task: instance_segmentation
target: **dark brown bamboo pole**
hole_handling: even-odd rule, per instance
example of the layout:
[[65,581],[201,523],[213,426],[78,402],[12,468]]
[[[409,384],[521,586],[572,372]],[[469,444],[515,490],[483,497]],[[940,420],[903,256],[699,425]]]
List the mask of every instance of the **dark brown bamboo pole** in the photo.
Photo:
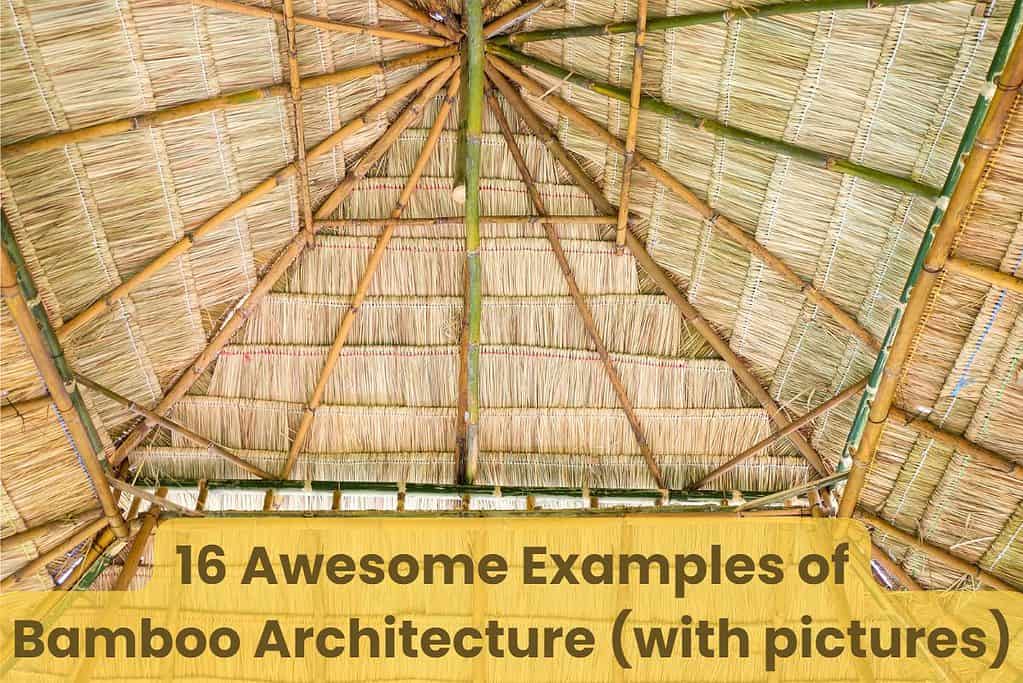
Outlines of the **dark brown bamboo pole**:
[[[289,87],[285,82],[228,94],[175,106],[153,112],[32,138],[4,146],[0,152],[5,158],[13,158],[27,154],[52,150],[70,144],[159,125],[173,121],[236,106],[241,106],[260,100],[288,95]],[[338,85],[369,76],[384,74],[388,71],[440,60],[451,56],[457,52],[457,47],[451,46],[420,52],[379,63],[360,66],[301,79],[301,86],[306,90],[334,85]]]
[[105,469],[73,404],[68,390],[19,287],[16,268],[6,250],[0,248],[0,263],[2,267],[2,296],[8,308],[11,318],[21,335],[23,342],[43,380],[69,436],[73,448],[79,455],[94,488],[104,513],[104,518],[120,538],[127,538],[128,531],[115,499],[105,480]]
[[485,25],[483,31],[484,38],[489,39],[515,25],[523,22],[544,8],[553,4],[552,0],[532,0],[532,1],[524,3],[507,13],[494,19]]
[[899,583],[905,590],[916,591],[923,590],[919,583],[899,564],[877,545],[872,542],[871,549],[872,559],[880,565],[886,573]]
[[[580,289],[556,231],[551,225],[544,223],[547,238],[587,333],[596,350],[622,410],[628,421],[642,456],[658,488],[664,488],[663,476],[652,452],[630,398],[596,326],[591,310]],[[487,90],[488,103],[514,160],[536,212],[542,216],[548,213],[511,128],[493,91]]]
[[693,484],[691,488],[696,489],[703,488],[710,482],[733,469],[746,460],[761,452],[773,444],[822,415],[853,397],[861,393],[867,382],[867,377],[849,387],[805,414],[793,420],[785,427],[776,431],[772,434],[721,465]]
[[[1001,73],[989,74],[989,80],[997,83],[972,147],[965,159],[958,155],[955,164],[961,164],[961,171],[952,191],[943,216],[933,232],[926,235],[921,249],[925,254],[922,265],[915,264],[902,299],[904,306],[898,307],[890,327],[895,332],[885,336],[891,339],[875,368],[872,385],[877,388],[868,391],[869,406],[865,410],[867,416],[852,455],[851,474],[840,504],[839,516],[850,517],[854,512],[895,398],[895,394],[918,332],[926,315],[931,295],[946,265],[958,234],[979,189],[986,168],[994,150],[998,148],[1004,129],[1023,85],[1023,41],[1016,41]],[[1020,7],[1018,3],[1013,10],[1018,31]]]
[[14,546],[37,541],[60,531],[66,532],[62,536],[66,536],[74,530],[103,516],[102,508],[98,508],[76,515],[68,516],[31,527],[11,535],[0,540],[0,545],[5,546],[9,550]]
[[[749,233],[740,226],[718,212],[689,188],[662,167],[637,152],[635,156],[635,167],[645,171],[678,196],[714,227],[741,246],[788,282],[801,291],[808,300],[821,308],[871,350],[878,351],[881,345],[854,317],[846,312],[812,284],[803,280],[789,265],[760,243]],[[596,136],[610,147],[624,154],[626,144],[598,124],[568,105],[571,114],[564,114],[568,119]],[[521,85],[529,78],[506,61],[492,54],[488,54],[488,58],[501,73]],[[546,101],[554,106],[556,96],[547,93]],[[536,84],[539,90],[533,93],[539,97],[548,91]]]
[[43,396],[16,402],[9,402],[3,405],[0,409],[0,417],[4,418],[16,416],[20,416],[37,409],[51,404],[52,400],[48,394]]
[[460,34],[441,21],[435,20],[425,12],[406,3],[401,0],[380,0],[380,3],[396,11],[410,19],[424,28],[446,38],[451,41],[456,42],[460,39]]
[[[396,224],[392,223],[385,226],[366,265],[348,309],[339,325],[335,338],[328,352],[289,448],[287,459],[283,468],[281,478],[289,478],[294,465],[304,446],[315,417],[316,410],[321,404],[328,380],[336,367],[359,309],[366,295],[396,228]],[[392,219],[398,219],[406,208],[424,170],[431,158],[442,133],[448,115],[457,95],[461,80],[456,73],[447,75],[448,84],[446,96],[411,173],[391,214]],[[443,79],[439,78],[418,97],[410,110],[413,114],[407,124],[420,117],[423,109],[442,84]]]
[[172,502],[162,496],[150,492],[145,489],[141,488],[112,476],[107,478],[112,487],[124,493],[140,498],[166,510],[173,511],[185,516],[196,517],[204,516],[202,514]]
[[145,407],[81,375],[75,375],[79,383],[147,420],[199,445],[206,448],[209,452],[217,455],[258,477],[266,479],[274,479],[273,475],[244,460],[216,442],[178,423],[160,415]]
[[[628,247],[642,269],[679,309],[683,317],[729,365],[741,383],[758,401],[778,427],[786,427],[790,421],[746,364],[729,346],[710,324],[688,300],[679,288],[650,255],[643,244],[630,230],[626,235]],[[487,74],[527,124],[588,195],[598,210],[608,215],[617,215],[612,204],[604,197],[600,189],[529,106],[518,92],[504,77],[496,59]],[[789,435],[790,440],[820,475],[828,471],[821,458],[805,438],[797,431]],[[563,113],[572,112],[574,116],[585,118],[568,103],[556,96],[549,96],[546,101]],[[521,74],[516,74],[522,78],[520,82],[526,90],[537,96],[543,95],[546,91],[542,86]]]
[[304,229],[310,232],[314,231],[305,139],[302,89],[297,47],[296,16],[294,10],[294,0],[283,0],[283,15],[288,53],[290,98],[294,123],[296,157],[295,161],[298,178],[298,195],[299,211],[303,218]]
[[619,250],[624,249],[626,240],[625,234],[628,228],[629,208],[629,196],[631,188],[632,173],[634,169],[638,127],[638,118],[642,93],[643,54],[645,49],[648,0],[638,0],[632,75],[629,97],[629,110],[624,153],[624,165],[619,200],[618,218],[615,242]]
[[889,522],[869,512],[859,509],[855,513],[856,518],[895,540],[944,564],[955,570],[968,575],[985,585],[1000,590],[1020,592],[1020,589],[974,564],[945,550],[929,543],[908,532],[901,530]]
[[0,590],[5,591],[14,589],[43,569],[50,563],[71,551],[75,547],[91,538],[98,532],[108,526],[108,521],[106,517],[102,517],[79,527],[75,531],[65,537],[58,543],[21,567],[0,581]]
[[951,257],[945,262],[945,271],[970,277],[985,282],[1002,289],[1019,293],[1023,293],[1023,279],[1008,273],[1002,272],[965,259]]
[[207,479],[203,479],[198,482],[197,493],[197,498],[195,508],[196,512],[202,512],[205,510],[208,494]]
[[[377,227],[392,223],[399,227],[434,227],[448,225],[462,225],[464,221],[462,215],[430,218],[404,218],[394,221],[390,218],[329,220],[314,221],[318,228],[334,228],[338,229],[362,227]],[[543,224],[584,225],[616,225],[616,218],[611,216],[562,215],[538,216],[480,216],[480,226],[489,225]]]
[[[262,197],[270,193],[288,179],[298,174],[298,164],[292,162],[242,195],[194,229],[190,231],[141,269],[76,315],[57,330],[58,339],[62,341],[97,317],[110,310],[115,303],[127,296],[165,267],[190,250],[195,243],[242,212]],[[315,160],[367,125],[368,114],[376,114],[389,108],[400,98],[396,96],[388,96],[364,115],[350,122],[310,150],[307,156],[308,161]],[[392,95],[405,94],[416,89],[448,68],[449,60],[442,60],[396,90]],[[386,101],[386,107],[379,106]]]

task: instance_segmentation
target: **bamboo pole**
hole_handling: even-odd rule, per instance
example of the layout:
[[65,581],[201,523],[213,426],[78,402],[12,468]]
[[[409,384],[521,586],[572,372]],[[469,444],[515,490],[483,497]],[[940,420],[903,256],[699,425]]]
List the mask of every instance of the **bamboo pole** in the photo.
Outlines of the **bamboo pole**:
[[310,232],[314,230],[306,150],[302,90],[297,48],[296,16],[294,10],[294,0],[283,0],[283,16],[285,27],[288,55],[290,96],[294,125],[296,157],[295,162],[297,170],[299,190],[297,199],[305,230]]
[[[516,215],[493,216],[480,216],[480,226],[529,224],[576,225],[616,225],[616,218],[611,216],[561,215],[534,216]],[[329,228],[339,229],[365,227],[379,227],[393,222],[397,227],[437,227],[447,225],[463,225],[464,216],[447,216],[431,218],[404,218],[394,221],[389,218],[380,218],[332,220],[329,219],[314,221],[318,229]]]
[[880,565],[885,572],[895,580],[904,588],[911,591],[918,591],[923,590],[920,584],[899,564],[882,549],[872,542],[871,549],[872,559]]
[[985,585],[1000,590],[1020,592],[1020,589],[981,568],[981,567],[953,554],[946,550],[930,544],[914,535],[898,528],[882,518],[858,508],[854,516],[869,526],[899,542],[940,562],[955,570],[968,575]]
[[9,402],[3,405],[0,409],[0,417],[5,418],[24,415],[26,413],[51,404],[53,399],[48,395],[38,397],[16,402]]
[[846,444],[847,462],[852,471],[841,502],[839,514],[847,518],[853,514],[869,468],[879,443],[906,363],[911,353],[917,333],[927,312],[929,301],[955,243],[956,238],[974,200],[992,153],[999,145],[1003,131],[1023,82],[1023,41],[1015,41],[1023,22],[1023,3],[1015,2],[988,70],[986,85],[981,89],[943,188],[943,195],[933,212],[885,335],[882,352],[878,355]]
[[102,508],[97,508],[83,513],[64,517],[31,527],[11,535],[0,540],[0,545],[4,546],[9,549],[15,546],[31,542],[35,542],[59,531],[72,531],[83,524],[91,522],[103,516]]
[[[736,512],[743,513],[774,503],[782,503],[791,498],[810,492],[828,488],[844,480],[848,474],[844,472],[837,472],[822,478],[794,486],[787,489],[771,493],[755,499],[744,502],[736,508]],[[812,511],[808,510],[808,514],[812,516]]]
[[730,471],[746,460],[761,452],[773,444],[858,394],[865,388],[867,381],[866,377],[818,406],[812,410],[793,420],[785,427],[776,431],[718,467],[693,484],[691,488],[698,489],[706,486],[709,482]]
[[632,173],[634,169],[638,127],[638,116],[640,108],[642,91],[643,54],[645,47],[648,4],[647,0],[637,0],[637,15],[631,86],[628,99],[629,109],[624,154],[624,165],[619,198],[618,218],[615,242],[618,249],[624,251],[629,215],[629,196],[631,188]]
[[[805,282],[789,265],[759,242],[746,230],[718,212],[675,177],[658,164],[636,152],[635,165],[645,171],[677,195],[714,227],[746,250],[804,294],[808,300],[827,312],[833,319],[870,349],[876,351],[880,349],[880,344],[854,317],[845,311],[811,283]],[[626,145],[598,124],[568,105],[574,113],[569,119],[596,135],[610,146],[623,154]],[[499,57],[491,60],[506,76],[521,83],[523,75],[511,68],[509,63]],[[555,96],[547,94],[546,101],[553,104]],[[538,95],[546,93],[546,89],[541,89]],[[514,51],[505,51],[520,56]]]
[[[442,46],[448,44],[450,40],[416,33],[412,33],[323,19],[315,16],[295,14],[294,23],[313,27],[320,30],[345,34],[364,35],[413,43],[428,46]],[[274,20],[275,22],[286,23],[288,11],[287,6],[290,2],[285,3],[285,12],[262,7],[244,4],[230,0],[178,0],[206,7],[250,16]]]
[[553,4],[553,0],[532,0],[532,1],[524,3],[507,13],[489,22],[483,29],[483,34],[484,38],[489,39],[517,24],[522,23],[541,10]]
[[379,0],[381,4],[386,6],[396,11],[410,19],[424,28],[446,38],[451,41],[456,42],[460,41],[460,34],[441,21],[434,19],[425,12],[406,3],[401,0]]
[[0,581],[0,590],[5,591],[15,589],[26,580],[32,577],[52,562],[71,551],[75,547],[88,540],[98,532],[108,526],[108,519],[104,516],[80,527],[65,537],[58,543],[21,567]]
[[[396,227],[393,223],[385,226],[375,245],[347,310],[340,323],[333,342],[327,354],[295,434],[291,442],[281,478],[288,479],[304,446],[330,377],[337,365],[353,324],[393,235]],[[391,214],[391,218],[396,220],[404,212],[428,162],[431,158],[442,133],[450,110],[457,96],[461,80],[456,73],[444,75],[448,82],[446,96],[408,179]],[[417,98],[412,108],[417,120],[425,106],[444,82],[439,78]]]
[[1017,277],[1012,274],[999,271],[965,259],[951,257],[945,262],[945,271],[963,275],[988,283],[998,288],[1023,294],[1023,279]]
[[[765,5],[742,5],[723,10],[714,10],[682,15],[653,18],[648,21],[647,31],[656,32],[691,26],[751,20],[795,14],[850,10],[868,10],[908,5],[944,2],[944,0],[796,0]],[[516,33],[498,37],[491,41],[499,45],[519,45],[531,42],[593,36],[615,35],[636,32],[636,22],[619,22],[614,23],[564,27]]]
[[[298,174],[298,163],[292,162],[242,195],[194,229],[190,231],[140,270],[91,304],[58,329],[58,338],[62,341],[97,317],[110,310],[116,302],[126,297],[161,270],[191,249],[195,243],[245,210],[259,199],[279,187],[288,179]],[[374,115],[389,108],[402,96],[414,90],[447,68],[450,60],[442,60],[400,87],[394,93],[375,105],[365,114],[351,121],[326,139],[308,151],[307,160],[312,161],[327,153],[333,148],[367,125],[369,115]]]
[[[161,513],[160,506],[152,505],[143,516],[141,526],[124,561],[120,572],[111,590],[118,591],[127,591],[140,566],[142,557],[152,534],[155,529]],[[168,491],[167,487],[161,487],[156,492],[157,498],[166,498]]]
[[216,454],[255,476],[265,479],[273,479],[273,475],[249,463],[212,440],[178,423],[160,415],[129,399],[81,375],[76,375],[77,381],[86,387],[153,423],[198,445],[204,447],[211,453]]
[[[557,233],[550,224],[543,224],[547,238],[587,333],[596,350],[622,410],[629,423],[642,456],[658,488],[664,488],[663,476],[651,450],[630,398],[596,326],[591,310],[580,290]],[[547,214],[546,208],[508,122],[493,91],[488,90],[487,95],[489,105],[514,160],[535,209],[541,215]]]
[[[683,317],[730,366],[740,382],[758,401],[778,427],[786,427],[790,421],[743,360],[736,354],[710,324],[688,300],[679,288],[650,255],[643,244],[630,230],[626,235],[628,248],[636,259],[639,266],[679,309]],[[604,197],[601,190],[569,153],[538,116],[503,76],[507,73],[513,73],[517,82],[534,95],[543,95],[546,91],[542,86],[499,60],[493,58],[488,73],[497,87],[535,134],[589,196],[597,209],[607,215],[617,215],[612,204]],[[828,473],[823,461],[806,439],[797,431],[789,435],[790,440],[820,475]],[[547,96],[546,101],[571,120],[584,123],[587,130],[604,130],[559,97]]]
[[164,497],[150,492],[144,488],[126,482],[111,476],[107,479],[113,487],[120,491],[147,501],[154,505],[161,507],[169,511],[174,511],[185,516],[196,517],[202,517],[202,513],[194,511],[172,502]]
[[[76,129],[31,138],[4,146],[0,151],[0,155],[9,158],[60,148],[66,145],[159,125],[173,121],[219,110],[244,105],[264,99],[286,96],[289,91],[288,83],[279,83],[174,106],[145,114],[118,119]],[[301,86],[306,90],[341,84],[371,76],[384,74],[388,71],[440,60],[456,53],[458,47],[450,46],[420,52],[379,63],[355,67],[301,79]]]
[[[681,506],[650,506],[593,507],[558,509],[536,508],[532,510],[482,509],[416,510],[408,511],[404,509],[380,510],[368,510],[246,511],[211,511],[206,514],[211,518],[254,519],[298,519],[313,518],[346,519],[393,517],[434,519],[441,518],[514,518],[519,517],[580,518],[609,517],[613,518],[655,516],[694,520],[700,519],[729,520],[748,518],[793,518],[809,516],[804,508],[776,508],[750,511],[739,514],[732,509],[724,508],[711,510]],[[172,518],[177,514],[167,513],[163,517]],[[398,500],[400,506],[402,500],[399,493]]]
[[[464,205],[466,191],[465,187],[466,131],[467,99],[463,97],[459,100],[458,123],[455,154],[452,175],[452,184],[451,197],[456,204]],[[469,73],[466,58],[468,54],[464,51],[461,55],[461,76],[462,80],[461,91],[466,92]]]

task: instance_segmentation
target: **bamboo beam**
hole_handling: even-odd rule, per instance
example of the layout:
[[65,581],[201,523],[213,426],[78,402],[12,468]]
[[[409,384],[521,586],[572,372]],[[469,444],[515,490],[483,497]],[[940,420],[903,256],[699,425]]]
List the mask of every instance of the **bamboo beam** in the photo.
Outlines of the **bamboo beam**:
[[[71,144],[160,125],[173,121],[223,109],[240,106],[264,99],[287,96],[290,86],[284,82],[237,92],[175,106],[145,114],[118,119],[80,128],[34,137],[2,147],[0,154],[8,159],[32,153],[48,151]],[[306,90],[342,84],[365,77],[384,74],[388,71],[440,60],[451,56],[457,52],[457,47],[451,46],[420,52],[379,63],[350,68],[301,79],[301,87]]]
[[[52,399],[58,414],[65,427],[71,446],[78,455],[95,490],[106,519],[116,534],[122,538],[127,537],[128,531],[112,492],[105,482],[105,469],[91,438],[95,430],[90,433],[54,359],[62,356],[59,345],[50,338],[50,344],[40,329],[38,317],[46,318],[38,300],[32,305],[39,310],[35,316],[30,308],[23,290],[35,291],[26,271],[20,272],[9,254],[15,243],[4,215],[3,226],[5,249],[0,250],[2,297],[29,353]],[[77,390],[72,388],[80,409],[88,416]]]
[[[596,350],[622,410],[629,423],[642,456],[658,488],[664,488],[663,476],[651,450],[630,398],[596,326],[592,312],[578,285],[559,238],[552,225],[544,224],[545,233],[587,333]],[[547,213],[546,208],[509,124],[493,91],[487,90],[488,103],[514,160],[535,209],[541,216]]]
[[945,271],[962,275],[988,283],[998,288],[1023,294],[1023,279],[1017,277],[1012,274],[999,271],[965,259],[950,257],[945,263]]
[[105,516],[81,526],[65,537],[58,543],[21,567],[0,581],[0,590],[5,591],[14,589],[46,567],[46,565],[65,555],[78,545],[87,541],[99,531],[108,526],[108,520]]
[[[297,48],[296,16],[294,10],[294,0],[283,0],[283,15],[288,53],[290,98],[294,123],[296,157],[295,162],[297,170],[299,190],[297,197],[300,213],[303,217],[304,229],[310,232],[314,230],[312,215],[312,203],[308,173],[305,142],[302,90]],[[246,4],[241,7],[251,7]]]
[[643,55],[645,47],[648,4],[647,0],[638,0],[636,28],[631,85],[628,98],[629,108],[624,154],[624,165],[619,198],[618,218],[615,242],[618,249],[623,250],[625,246],[629,215],[629,199],[633,169],[634,171],[638,128],[638,118],[642,94]]
[[920,584],[899,564],[882,549],[872,542],[871,547],[872,560],[876,562],[887,574],[901,585],[905,589],[911,591],[918,591],[923,590]]
[[[804,294],[808,300],[821,308],[845,329],[870,349],[876,351],[880,349],[880,344],[855,318],[844,310],[811,283],[805,282],[789,265],[759,242],[746,230],[718,212],[665,169],[636,151],[635,156],[635,165],[651,175],[685,202],[714,227],[746,250]],[[566,117],[597,136],[610,147],[624,154],[626,144],[598,124],[568,105],[574,113]],[[491,51],[492,61],[505,75],[521,84],[524,77],[501,58],[493,58],[497,52],[509,52],[517,57],[525,57],[515,52],[500,48]],[[554,96],[547,94],[546,102],[554,104]],[[541,89],[536,95],[546,94],[547,89]],[[560,67],[553,67],[561,72]]]
[[[647,31],[656,32],[691,26],[752,20],[795,14],[850,10],[867,10],[909,5],[943,2],[947,0],[796,0],[765,5],[742,5],[723,10],[715,10],[689,14],[653,18],[648,21]],[[519,45],[531,42],[593,36],[615,35],[636,32],[636,22],[620,22],[616,23],[575,26],[516,33],[495,38],[493,42],[500,45]]]
[[[299,174],[298,162],[292,162],[242,195],[194,229],[190,231],[141,269],[87,307],[58,329],[58,338],[62,341],[94,319],[110,310],[117,301],[125,298],[165,267],[190,250],[196,242],[214,231],[280,186],[288,179]],[[449,60],[442,60],[400,87],[390,96],[379,102],[364,115],[352,121],[309,150],[307,160],[312,161],[322,156],[368,124],[368,115],[374,115],[389,108],[401,97],[416,89],[447,68]]]
[[690,488],[697,489],[705,487],[709,482],[730,471],[749,458],[754,456],[790,434],[858,394],[865,388],[867,381],[866,377],[818,406],[812,410],[793,420],[785,427],[776,431],[718,467],[693,484]]
[[[650,255],[643,244],[630,230],[626,235],[628,247],[640,267],[679,309],[683,317],[730,366],[740,382],[758,401],[778,427],[786,427],[790,421],[746,364],[729,346],[710,324],[689,301],[679,288]],[[603,195],[600,189],[529,106],[518,92],[503,76],[507,73],[514,74],[516,81],[532,94],[541,96],[547,91],[541,85],[497,59],[492,59],[488,73],[497,87],[535,134],[589,196],[597,209],[608,215],[616,215],[614,207]],[[546,98],[547,102],[576,123],[585,123],[584,128],[595,133],[603,130],[561,98],[553,95]],[[827,471],[823,461],[805,438],[797,431],[789,435],[790,440],[818,473],[824,475]]]
[[942,199],[934,209],[884,338],[882,351],[876,359],[867,388],[847,440],[848,465],[852,471],[840,504],[839,516],[850,517],[854,511],[879,442],[907,361],[911,354],[917,334],[927,313],[929,301],[955,243],[956,238],[973,202],[992,154],[999,145],[1003,131],[1023,83],[1023,41],[1015,41],[1023,21],[1023,3],[1015,2],[1012,8],[987,74],[987,82],[981,89],[943,188]]
[[[184,395],[256,309],[264,297],[313,239],[309,233],[301,231],[288,243],[254,287],[238,305],[204,349],[182,373],[152,411],[162,416]],[[112,462],[118,465],[134,448],[139,445],[154,425],[147,420],[135,426],[125,437],[115,451]],[[390,108],[396,100],[389,96],[370,109],[384,111]],[[376,144],[366,153],[383,154],[382,150],[374,151]],[[352,172],[363,167],[359,165],[367,158],[365,154]],[[405,120],[402,113],[391,127]],[[440,71],[450,68],[452,61],[448,60]],[[396,135],[390,137],[387,147],[396,139]],[[368,114],[360,118],[368,119]],[[378,109],[382,104],[387,107]],[[348,191],[355,187],[351,184]],[[385,133],[381,140],[389,134]]]
[[64,517],[31,527],[11,535],[0,540],[0,545],[5,546],[8,550],[14,546],[37,541],[55,533],[59,531],[71,531],[85,523],[89,523],[103,516],[102,508],[97,508],[83,513]]
[[465,449],[462,459],[467,483],[475,481],[479,452],[479,363],[481,340],[482,280],[480,249],[480,165],[482,138],[484,83],[484,46],[482,9],[479,0],[465,0],[467,89],[463,95],[466,109],[465,172],[466,196],[465,209],[467,287],[465,316],[467,320],[466,387],[466,410],[463,417],[465,424]]
[[[414,43],[426,46],[442,46],[451,42],[442,38],[415,33],[404,32],[336,21],[323,19],[315,16],[296,14],[293,22],[326,31],[346,34],[363,35]],[[262,7],[244,4],[230,0],[178,0],[214,9],[267,19],[286,24],[290,0],[286,2],[284,12]]]
[[444,37],[451,41],[456,42],[460,40],[460,34],[441,21],[434,19],[425,12],[406,3],[401,0],[380,0],[380,4],[384,5],[398,12],[421,26],[434,33]]
[[968,575],[985,585],[1000,590],[1020,592],[1018,588],[972,563],[943,549],[933,545],[908,532],[901,530],[882,518],[858,508],[854,516],[869,526],[899,542],[940,562],[955,570]]
[[[281,478],[286,479],[290,477],[292,470],[304,446],[330,377],[337,365],[353,324],[397,226],[392,223],[385,226],[375,245],[347,310],[340,323],[333,342],[328,352],[304,411],[299,425],[291,442]],[[410,110],[415,113],[407,122],[406,127],[419,117],[426,105],[446,79],[448,83],[446,96],[411,173],[391,214],[391,219],[398,219],[406,208],[424,170],[431,158],[442,133],[448,115],[457,95],[460,84],[458,74],[447,74],[438,78],[419,95]],[[365,170],[369,169],[373,162],[365,165]],[[357,173],[360,161],[353,173]]]
[[[561,215],[534,216],[516,215],[506,215],[502,216],[480,216],[480,226],[488,225],[545,224],[560,225],[616,225],[616,218],[611,216]],[[403,218],[395,221],[389,218],[365,219],[324,220],[314,221],[318,229],[329,228],[340,229],[362,227],[379,227],[393,222],[397,227],[435,227],[447,225],[463,225],[464,216],[448,216],[431,218]]]
[[489,22],[483,29],[483,34],[484,38],[489,39],[515,25],[523,22],[541,10],[555,3],[551,0],[532,0],[532,1],[524,3],[507,13]]
[[[571,518],[660,516],[691,520],[701,519],[730,520],[754,517],[761,518],[791,518],[809,516],[804,508],[776,508],[751,511],[739,514],[728,508],[710,510],[681,506],[650,506],[593,507],[553,509],[537,508],[530,510],[457,509],[449,510],[421,510],[407,511],[401,508],[393,510],[362,510],[252,511],[212,511],[206,514],[210,518],[274,519],[299,519],[310,518],[349,519],[391,517],[436,519],[441,518],[506,518],[529,517]],[[176,517],[174,513],[168,513],[164,517]]]
[[48,395],[38,397],[16,402],[9,402],[3,405],[0,409],[0,417],[5,418],[16,416],[21,416],[26,413],[33,411],[44,406],[49,406],[52,402],[52,398]]
[[[809,492],[830,487],[844,480],[848,474],[844,472],[837,472],[820,479],[802,484],[769,494],[743,503],[736,508],[736,512],[743,513],[774,503],[782,503],[789,499]],[[807,512],[812,516],[812,512]]]
[[[155,529],[161,513],[160,506],[152,505],[143,516],[142,523],[126,556],[120,572],[112,588],[115,591],[127,591],[130,587],[133,580],[140,566],[142,558],[151,535]],[[157,498],[165,498],[168,491],[166,487],[161,487],[156,492]]]
[[273,475],[246,461],[219,444],[178,423],[160,415],[145,407],[81,375],[76,375],[77,381],[88,388],[149,421],[200,446],[204,447],[211,453],[219,456],[248,472],[263,479],[273,479]]
[[197,517],[203,516],[202,513],[194,511],[172,502],[163,496],[152,493],[144,488],[126,482],[109,475],[108,480],[111,486],[120,491],[147,501],[154,505],[161,507],[169,511],[174,511],[184,516]]

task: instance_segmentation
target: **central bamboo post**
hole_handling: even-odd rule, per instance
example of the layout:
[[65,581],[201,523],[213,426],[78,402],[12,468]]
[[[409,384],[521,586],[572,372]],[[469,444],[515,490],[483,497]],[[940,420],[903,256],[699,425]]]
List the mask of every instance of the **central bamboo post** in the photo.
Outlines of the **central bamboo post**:
[[642,91],[643,56],[646,37],[647,12],[648,4],[647,0],[638,0],[632,76],[629,100],[629,113],[624,154],[624,164],[620,195],[616,236],[616,245],[620,252],[625,246],[629,212],[629,195],[631,187],[631,179],[634,166],[638,127],[638,120]]

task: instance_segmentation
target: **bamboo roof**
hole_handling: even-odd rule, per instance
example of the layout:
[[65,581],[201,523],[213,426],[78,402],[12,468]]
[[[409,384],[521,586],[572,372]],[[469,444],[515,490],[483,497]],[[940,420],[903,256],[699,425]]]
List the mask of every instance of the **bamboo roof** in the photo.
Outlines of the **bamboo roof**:
[[[629,2],[484,0],[480,17],[455,0],[408,5],[400,0],[87,0],[12,0],[2,4],[2,196],[5,246],[14,270],[4,280],[0,506],[3,577],[31,563],[19,587],[67,585],[67,572],[120,549],[111,536],[69,545],[69,533],[110,514],[108,498],[128,520],[151,502],[133,502],[133,491],[193,509],[202,488],[205,510],[496,509],[668,503],[724,506],[852,470],[845,506],[869,519],[891,583],[932,588],[1023,587],[1023,108],[1020,98],[1020,2],[808,0],[804,2]],[[942,265],[904,358],[889,409],[860,442],[862,386],[873,396],[905,297],[922,240],[939,230],[945,208],[961,206],[948,263]],[[989,106],[1003,113],[976,177],[951,178]],[[309,485],[280,484],[269,499],[255,481],[262,475]],[[760,444],[790,421],[810,413],[789,435]],[[842,482],[820,487],[826,504],[842,495]],[[98,577],[97,587],[114,586],[117,563]],[[110,494],[106,475],[126,481]]]

